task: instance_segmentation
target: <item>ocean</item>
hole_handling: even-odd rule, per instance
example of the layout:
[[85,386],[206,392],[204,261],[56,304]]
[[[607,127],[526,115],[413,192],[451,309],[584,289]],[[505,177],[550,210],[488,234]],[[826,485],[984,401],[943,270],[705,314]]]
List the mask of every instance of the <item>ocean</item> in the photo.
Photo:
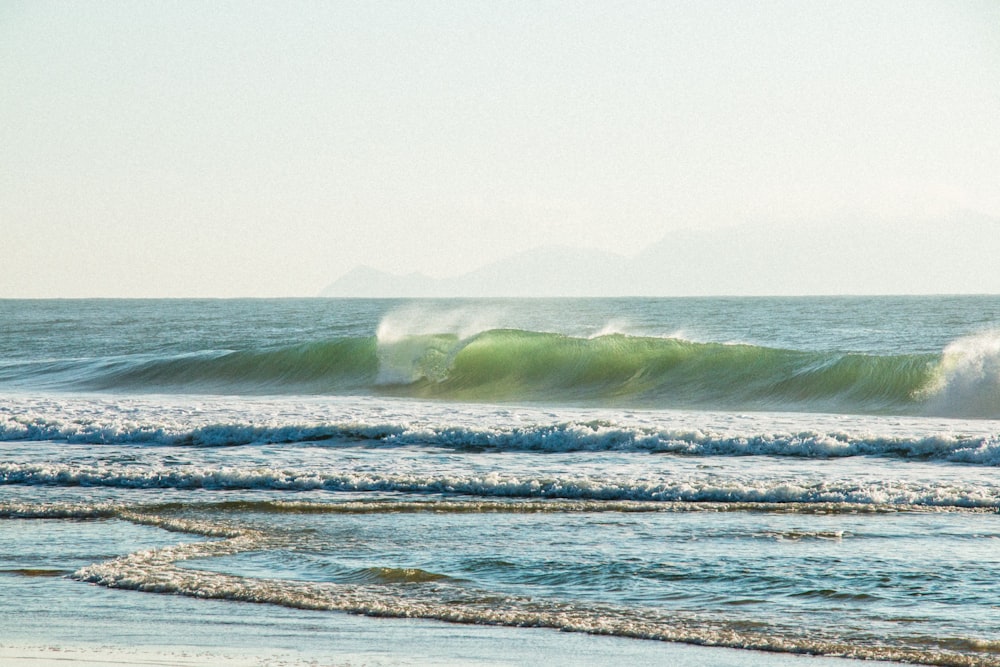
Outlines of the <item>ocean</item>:
[[[447,627],[500,626],[523,638],[540,629],[619,638],[638,646],[661,642],[938,665],[1000,665],[1000,295],[922,297],[402,300],[0,300],[0,620],[0,642],[107,641],[112,618],[152,619],[168,605],[183,605],[188,640],[253,624],[253,636],[324,645],[324,619],[378,617],[397,629],[417,618]],[[140,644],[156,632],[120,622]]]

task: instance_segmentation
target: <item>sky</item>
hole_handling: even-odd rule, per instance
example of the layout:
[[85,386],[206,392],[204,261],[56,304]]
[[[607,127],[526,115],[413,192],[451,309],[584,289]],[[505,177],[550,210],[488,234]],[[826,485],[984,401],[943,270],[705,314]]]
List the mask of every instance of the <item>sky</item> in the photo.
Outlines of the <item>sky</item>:
[[882,221],[946,217],[959,210],[1000,218],[1000,2],[986,1],[583,1],[257,2],[1,0],[0,22],[0,297],[209,297],[313,295],[357,265],[444,278],[538,246],[563,245],[633,255],[674,232],[739,226],[859,224],[859,234]]

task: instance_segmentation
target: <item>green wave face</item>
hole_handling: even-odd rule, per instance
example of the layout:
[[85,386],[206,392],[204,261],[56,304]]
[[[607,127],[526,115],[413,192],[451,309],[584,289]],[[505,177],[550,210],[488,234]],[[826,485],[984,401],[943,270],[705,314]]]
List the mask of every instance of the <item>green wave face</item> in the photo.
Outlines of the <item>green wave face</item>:
[[266,349],[109,361],[74,370],[72,385],[104,390],[165,391],[175,390],[256,394],[270,393],[365,394],[448,400],[555,403],[615,407],[788,410],[863,413],[922,413],[991,418],[1000,416],[1000,374],[987,365],[955,362],[955,353],[886,355],[788,350],[741,344],[700,343],[670,338],[634,337],[618,334],[585,339],[549,333],[505,329],[487,331],[464,339],[452,334],[410,336],[381,341],[376,337],[345,338]]
[[246,393],[335,393],[361,390],[374,384],[378,374],[378,362],[375,337],[338,339],[271,349],[197,354],[131,363],[102,374],[85,384],[100,389],[176,389]]
[[911,405],[935,375],[935,355],[878,356],[781,350],[750,345],[729,345],[669,339],[630,337],[618,334],[590,339],[571,338],[562,335],[503,330],[484,333],[474,338],[455,354],[445,379],[420,384],[419,395],[480,400],[556,400],[656,407],[745,407],[768,408],[795,407],[853,408],[877,412]]

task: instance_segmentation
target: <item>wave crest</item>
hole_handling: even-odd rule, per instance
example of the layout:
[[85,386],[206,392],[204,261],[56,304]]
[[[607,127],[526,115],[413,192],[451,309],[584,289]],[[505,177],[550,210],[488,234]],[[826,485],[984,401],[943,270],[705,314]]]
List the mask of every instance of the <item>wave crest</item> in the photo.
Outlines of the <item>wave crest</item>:
[[927,388],[926,395],[929,406],[936,412],[956,416],[1000,418],[1000,330],[992,330],[959,339],[949,344],[943,352],[934,382]]
[[800,411],[866,414],[915,414],[977,418],[1000,418],[1000,330],[960,339],[940,353],[887,355],[779,349],[747,344],[729,344],[625,335],[620,333],[583,337],[516,329],[491,329],[465,335],[463,327],[451,326],[448,333],[400,333],[381,326],[378,336],[333,339],[274,348],[165,356],[25,364],[3,368],[0,379],[22,386],[59,384],[73,388],[125,391],[282,394],[374,395],[466,401],[529,402],[614,407]]

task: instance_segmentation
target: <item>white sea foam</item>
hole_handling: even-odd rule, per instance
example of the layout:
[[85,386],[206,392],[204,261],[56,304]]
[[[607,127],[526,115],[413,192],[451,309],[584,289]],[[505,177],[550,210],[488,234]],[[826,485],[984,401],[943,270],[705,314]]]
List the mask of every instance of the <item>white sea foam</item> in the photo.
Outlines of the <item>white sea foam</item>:
[[[379,322],[376,331],[379,364],[378,383],[382,385],[407,384],[423,378],[436,379],[444,376],[453,356],[460,348],[462,342],[477,334],[497,327],[504,319],[503,309],[489,307],[431,308],[407,305],[386,313]],[[443,336],[453,335],[456,340],[448,345]]]
[[183,466],[135,468],[116,464],[89,465],[0,463],[0,485],[112,487],[134,489],[282,490],[291,491],[364,492],[465,495],[489,498],[546,498],[584,500],[623,501],[754,503],[850,503],[880,505],[1000,508],[1000,485],[862,480],[793,481],[781,479],[746,479],[699,476],[648,480],[609,478],[605,479],[575,475],[535,477],[494,472],[477,475],[443,474],[435,475],[352,472],[332,473],[278,469]]
[[357,398],[321,399],[227,399],[223,397],[131,399],[80,397],[7,397],[0,401],[0,441],[51,441],[88,444],[225,446],[270,443],[324,442],[332,446],[395,446],[551,452],[598,452],[602,451],[666,453],[695,456],[772,456],[814,459],[875,456],[993,466],[1000,465],[1000,421],[870,417],[846,419],[841,415],[755,414],[663,412],[517,408]]
[[944,350],[937,380],[927,391],[930,410],[946,414],[1000,417],[1000,330],[990,330],[971,336],[961,338],[949,344]]
[[599,329],[586,337],[592,339],[604,336],[619,334],[624,335],[631,335],[635,333],[626,320],[622,319],[612,319],[607,322]]
[[393,310],[382,317],[377,328],[378,342],[393,343],[408,337],[445,334],[452,334],[461,339],[467,339],[478,333],[499,327],[507,320],[504,308],[480,305],[469,307],[430,308],[425,306],[407,305]]
[[[390,574],[370,583],[311,582],[277,578],[264,579],[199,568],[197,561],[184,568],[178,563],[265,551],[280,546],[273,536],[257,530],[235,528],[206,521],[182,521],[154,514],[123,512],[122,519],[224,539],[179,544],[163,548],[144,550],[82,568],[71,575],[74,579],[112,588],[212,599],[255,602],[308,610],[333,610],[375,616],[425,618],[450,622],[549,628],[595,634],[783,652],[823,654],[946,665],[998,665],[994,650],[997,642],[987,639],[957,639],[938,650],[893,638],[845,640],[840,628],[800,628],[794,625],[742,623],[737,619],[712,618],[693,611],[633,608],[612,604],[597,605],[483,590],[471,584],[442,576],[393,576],[400,568],[374,568]],[[779,534],[774,539],[840,540],[843,534],[811,532]]]
[[342,444],[360,441],[391,446],[418,446],[461,449],[476,448],[510,451],[573,452],[582,451],[605,451],[670,453],[697,456],[774,456],[804,458],[835,458],[857,456],[888,456],[922,460],[929,459],[988,466],[1000,466],[1000,434],[973,435],[946,433],[905,437],[861,433],[802,431],[798,432],[715,431],[706,429],[658,428],[654,426],[601,422],[568,422],[516,425],[501,424],[474,426],[446,424],[423,424],[401,421],[306,423],[211,423],[197,426],[160,419],[151,423],[121,418],[62,419],[36,415],[0,415],[0,441],[63,441],[71,443],[219,446],[330,441]]

